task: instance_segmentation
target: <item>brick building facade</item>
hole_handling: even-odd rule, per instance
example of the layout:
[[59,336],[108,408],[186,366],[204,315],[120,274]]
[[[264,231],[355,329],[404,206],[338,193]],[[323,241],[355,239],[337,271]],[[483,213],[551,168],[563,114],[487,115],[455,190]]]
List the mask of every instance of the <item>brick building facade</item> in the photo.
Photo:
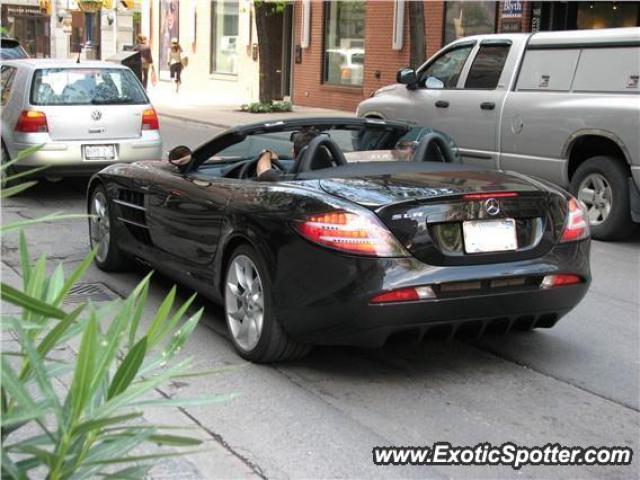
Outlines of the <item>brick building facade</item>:
[[[351,2],[342,2],[315,0],[295,1],[294,9],[293,34],[295,50],[292,80],[292,99],[294,104],[354,111],[359,102],[381,87],[395,82],[396,72],[410,63],[409,14],[409,1],[397,0],[359,2],[357,9],[364,12],[344,11],[356,9]],[[499,2],[451,2],[433,1],[425,2],[424,9],[427,58],[454,39],[478,33],[511,32],[527,32],[539,30],[636,26],[640,23],[640,2],[540,2],[511,0]],[[394,27],[398,28],[397,15],[398,7],[404,10],[402,29],[402,45],[393,45]],[[351,80],[347,86],[337,74],[326,73],[330,69],[344,71],[344,77]],[[345,20],[332,25],[341,13]],[[353,60],[359,54],[362,64],[356,65]],[[333,62],[327,59],[337,57],[341,59]],[[362,27],[354,29],[354,22]]]

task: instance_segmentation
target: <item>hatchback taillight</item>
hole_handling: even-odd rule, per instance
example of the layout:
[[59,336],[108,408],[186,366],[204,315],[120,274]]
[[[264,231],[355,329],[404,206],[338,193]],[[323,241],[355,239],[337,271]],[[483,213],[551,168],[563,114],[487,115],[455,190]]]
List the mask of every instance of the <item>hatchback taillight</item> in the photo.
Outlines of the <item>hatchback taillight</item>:
[[155,110],[152,108],[145,110],[142,115],[142,130],[159,130],[159,120]]
[[368,256],[381,257],[404,257],[409,255],[395,238],[377,219],[373,214],[361,214],[339,211],[320,214],[310,215],[294,224],[298,232],[305,238],[314,243],[346,253]]
[[48,132],[48,128],[46,116],[43,112],[30,110],[25,110],[20,115],[15,127],[15,131],[25,133],[39,133]]
[[569,242],[581,240],[588,238],[590,233],[589,228],[589,223],[585,212],[579,203],[575,198],[571,197],[568,203],[568,209],[566,222],[560,241],[563,242]]

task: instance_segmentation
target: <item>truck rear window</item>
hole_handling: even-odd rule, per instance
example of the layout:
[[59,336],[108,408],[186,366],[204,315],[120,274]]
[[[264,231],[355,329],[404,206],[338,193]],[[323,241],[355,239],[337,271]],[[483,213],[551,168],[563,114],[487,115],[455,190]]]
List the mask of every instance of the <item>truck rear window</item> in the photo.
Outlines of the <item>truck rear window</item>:
[[130,70],[110,68],[52,68],[36,70],[32,81],[31,92],[31,105],[127,105],[148,104],[149,100],[137,79]]

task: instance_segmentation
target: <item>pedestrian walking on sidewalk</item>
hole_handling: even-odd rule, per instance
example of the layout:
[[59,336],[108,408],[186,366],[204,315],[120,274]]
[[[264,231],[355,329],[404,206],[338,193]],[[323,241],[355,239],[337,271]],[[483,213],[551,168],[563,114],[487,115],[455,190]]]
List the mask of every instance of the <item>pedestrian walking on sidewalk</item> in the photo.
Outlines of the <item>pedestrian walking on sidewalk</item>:
[[[142,67],[142,82],[143,86],[146,90],[148,86],[149,74],[151,70],[151,76],[155,76],[155,72],[153,64],[153,60],[151,50],[149,45],[148,45],[146,36],[140,34],[137,38],[137,44],[135,45],[134,50],[140,52]],[[152,85],[154,82],[153,77],[152,79]]]
[[174,79],[176,87],[176,93],[178,93],[181,82],[181,74],[183,69],[184,59],[182,55],[183,50],[179,44],[177,38],[172,38],[170,47],[167,54],[168,62],[170,73],[171,78]]

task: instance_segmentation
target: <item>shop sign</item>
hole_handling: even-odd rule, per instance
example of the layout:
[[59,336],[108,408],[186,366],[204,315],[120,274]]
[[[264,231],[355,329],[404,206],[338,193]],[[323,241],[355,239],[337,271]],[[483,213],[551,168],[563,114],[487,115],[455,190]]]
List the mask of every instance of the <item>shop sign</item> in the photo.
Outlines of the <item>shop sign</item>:
[[502,21],[501,26],[501,32],[506,33],[517,33],[522,32],[522,23],[519,19],[517,20],[510,20]]
[[37,16],[41,15],[41,12],[39,6],[14,5],[13,5],[3,5],[3,8],[7,15],[33,15]]
[[534,33],[540,31],[541,26],[542,12],[542,7],[540,2],[536,2],[532,9],[531,28],[531,32]]
[[515,0],[506,0],[502,2],[502,7],[501,18],[518,18],[522,17],[523,11],[523,1]]

